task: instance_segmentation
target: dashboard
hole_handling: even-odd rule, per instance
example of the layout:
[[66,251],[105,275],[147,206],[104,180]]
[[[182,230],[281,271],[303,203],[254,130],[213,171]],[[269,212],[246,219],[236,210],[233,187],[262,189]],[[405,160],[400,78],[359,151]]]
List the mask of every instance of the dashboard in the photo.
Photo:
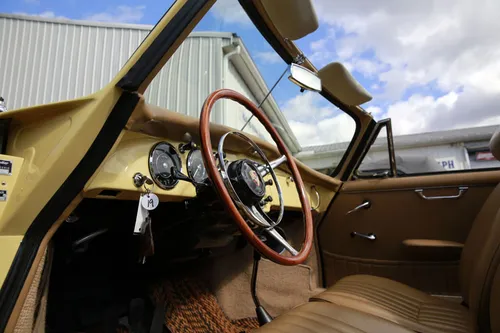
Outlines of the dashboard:
[[[142,186],[138,187],[134,184],[134,176],[139,173],[153,180],[152,185],[145,185],[163,202],[180,202],[197,197],[197,187],[193,183],[211,185],[203,161],[201,152],[197,146],[198,119],[178,114],[164,109],[143,105],[132,117],[114,149],[87,184],[84,190],[84,197],[89,198],[124,200],[137,200],[146,189]],[[338,184],[331,178],[321,174],[297,162],[300,171],[304,181],[306,193],[314,210],[323,210],[337,189]],[[283,166],[275,170],[283,195],[286,210],[299,210],[301,206],[293,179]],[[233,161],[246,158],[256,160],[248,148],[237,141],[229,141],[227,145],[226,160]],[[279,208],[278,194],[275,186],[267,186],[266,197],[270,197],[264,210]],[[212,142],[217,142],[219,137],[232,129],[219,125],[213,124],[213,134]],[[271,160],[277,157],[275,148],[266,142],[257,142]],[[177,168],[185,179],[172,176],[172,167]],[[187,133],[193,136],[193,140],[186,140]]]
[[[189,182],[180,180],[172,176],[171,170],[174,166],[196,183],[209,184],[208,175],[203,162],[201,152],[197,147],[181,153],[178,148],[185,142],[168,141],[125,130],[123,136],[116,150],[109,156],[85,189],[85,197],[92,198],[128,200],[136,200],[145,189],[134,185],[133,178],[136,173],[140,173],[152,179],[154,183],[146,186],[159,197],[161,202],[174,201],[183,201],[197,196],[196,186]],[[283,192],[285,208],[297,210],[301,207],[293,179],[285,171],[278,169],[276,173]],[[268,209],[279,208],[278,195],[274,186],[268,186],[266,195],[271,197]],[[306,190],[313,208],[318,205],[318,195],[311,186],[306,186]],[[243,154],[228,151],[226,158],[231,161],[247,157]]]

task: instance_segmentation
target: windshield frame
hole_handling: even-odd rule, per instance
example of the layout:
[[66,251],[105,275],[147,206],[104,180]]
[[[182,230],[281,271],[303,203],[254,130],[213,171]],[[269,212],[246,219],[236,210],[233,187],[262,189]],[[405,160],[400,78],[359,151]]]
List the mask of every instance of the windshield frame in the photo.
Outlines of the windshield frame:
[[[117,86],[127,91],[135,91],[142,94],[149,85],[154,77],[164,65],[177,48],[187,37],[186,31],[192,29],[205,15],[217,0],[184,0],[180,12],[173,16],[171,22],[176,30],[172,37],[164,34],[166,29],[162,30],[153,42],[129,69],[123,77],[118,81]],[[270,28],[258,7],[261,3],[250,0],[238,0],[241,6],[259,32],[273,49],[287,65],[295,62],[317,73],[317,69],[292,41],[284,39]],[[339,109],[349,115],[354,120],[355,129],[348,146],[332,172],[327,175],[333,178],[345,179],[344,175],[349,173],[350,167],[344,168],[347,159],[359,138],[362,126],[359,116],[359,111],[364,112],[360,106],[348,106],[323,88],[319,94]],[[197,21],[192,18],[202,15]],[[186,17],[190,17],[190,21],[186,21]],[[292,51],[299,56],[294,57]]]
[[[257,29],[273,49],[287,65],[300,62],[301,65],[317,73],[317,70],[314,66],[300,50],[294,42],[289,40],[284,40],[289,46],[293,46],[297,51],[298,57],[293,57],[280,41],[278,37],[269,27],[256,6],[254,1],[250,0],[240,0],[238,1]],[[355,130],[347,148],[346,148],[341,159],[332,172],[327,175],[334,178],[338,176],[348,157],[353,148],[355,143],[359,137],[361,130],[361,122],[357,114],[348,106],[324,89],[319,94],[342,111],[349,115],[355,121]],[[345,170],[343,174],[349,174],[350,170]],[[364,112],[360,106],[355,107]],[[341,179],[346,178],[340,174]]]

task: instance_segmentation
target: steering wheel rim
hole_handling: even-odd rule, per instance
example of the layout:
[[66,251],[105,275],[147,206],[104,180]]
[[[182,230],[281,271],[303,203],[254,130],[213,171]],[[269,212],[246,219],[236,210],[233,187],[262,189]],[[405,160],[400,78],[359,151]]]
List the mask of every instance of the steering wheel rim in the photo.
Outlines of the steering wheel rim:
[[[303,263],[307,258],[312,248],[313,238],[313,225],[310,205],[305,192],[305,188],[301,177],[293,157],[287,148],[284,142],[265,114],[257,108],[255,104],[243,95],[235,91],[228,89],[221,89],[215,91],[208,96],[203,105],[200,117],[200,128],[201,150],[205,165],[212,181],[219,195],[225,206],[242,233],[254,248],[267,258],[279,264],[286,265],[295,265]],[[264,126],[276,144],[279,151],[282,155],[286,156],[286,162],[291,172],[301,204],[304,222],[304,239],[300,250],[296,256],[285,256],[276,252],[266,245],[254,232],[245,220],[232,199],[225,184],[216,164],[212,151],[212,145],[210,131],[210,115],[214,105],[219,99],[230,99],[240,104],[252,113]]]

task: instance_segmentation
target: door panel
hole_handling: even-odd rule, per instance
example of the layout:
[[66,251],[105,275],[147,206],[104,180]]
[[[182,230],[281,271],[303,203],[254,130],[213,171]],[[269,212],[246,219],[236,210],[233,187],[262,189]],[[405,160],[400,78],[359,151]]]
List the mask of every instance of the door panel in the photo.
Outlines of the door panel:
[[[368,180],[357,180],[347,182],[335,199],[318,228],[317,232],[322,259],[325,285],[331,285],[346,275],[359,274],[369,274],[386,277],[396,280],[428,292],[454,294],[458,293],[458,266],[462,248],[475,217],[491,192],[500,180],[500,171],[482,172]],[[456,196],[461,186],[467,187],[460,198],[452,199],[425,200],[415,190],[422,189],[426,197],[445,196]],[[375,235],[375,240],[352,236],[352,232]],[[371,206],[346,214],[351,210],[367,200]]]

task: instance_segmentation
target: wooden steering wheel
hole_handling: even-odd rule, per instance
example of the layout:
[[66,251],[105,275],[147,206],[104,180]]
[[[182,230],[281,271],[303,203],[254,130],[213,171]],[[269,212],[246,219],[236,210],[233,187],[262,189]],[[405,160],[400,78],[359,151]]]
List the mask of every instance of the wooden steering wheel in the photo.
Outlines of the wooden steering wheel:
[[[200,127],[201,149],[205,165],[211,180],[227,209],[243,234],[256,250],[269,259],[279,264],[286,265],[295,265],[303,263],[307,258],[312,248],[313,236],[313,226],[310,205],[305,192],[303,182],[295,162],[282,139],[265,114],[250,100],[238,92],[227,89],[221,89],[215,91],[208,96],[203,105],[200,118]],[[220,99],[230,99],[245,107],[259,120],[270,134],[282,156],[274,161],[269,161],[261,149],[248,137],[240,132],[229,132],[221,137],[218,147],[218,165],[212,151],[212,145],[210,131],[210,116],[213,106]],[[301,204],[304,221],[304,239],[300,251],[295,250],[281,235],[275,228],[283,216],[284,207],[281,189],[274,170],[278,166],[285,161],[291,171]],[[225,138],[230,135],[234,135],[247,142],[256,152],[265,163],[263,164],[247,159],[228,162],[224,160],[223,148]],[[261,209],[259,204],[266,194],[266,184],[263,179],[266,174],[271,174],[278,192],[280,203],[280,214],[275,222]],[[254,231],[255,227],[262,228],[288,251],[289,255],[278,253],[269,247]]]

